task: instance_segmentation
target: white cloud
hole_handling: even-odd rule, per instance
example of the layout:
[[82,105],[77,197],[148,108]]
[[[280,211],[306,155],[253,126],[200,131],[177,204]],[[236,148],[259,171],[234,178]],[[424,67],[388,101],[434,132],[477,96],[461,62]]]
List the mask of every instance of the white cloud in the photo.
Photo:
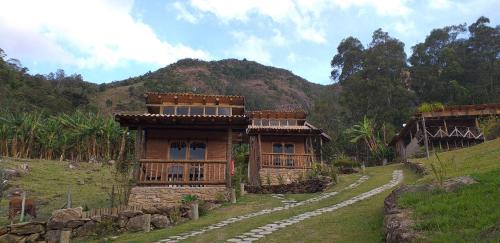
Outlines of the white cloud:
[[240,58],[244,58],[262,63],[267,65],[272,64],[271,59],[272,55],[269,49],[269,44],[270,42],[262,38],[257,37],[252,35],[248,35],[242,32],[233,32],[232,35],[237,40],[237,44],[233,48],[229,50],[228,54]]
[[410,36],[416,34],[416,27],[414,22],[409,20],[405,20],[401,21],[398,21],[394,23],[393,28],[396,32],[402,35],[406,36]]
[[185,6],[180,2],[176,2],[173,4],[174,8],[178,11],[177,19],[185,20],[186,21],[190,23],[195,24],[198,22],[199,18],[200,17],[196,16],[187,10]]
[[347,9],[353,7],[371,7],[375,9],[377,14],[381,16],[405,16],[409,14],[411,10],[407,5],[408,0],[333,0],[335,5],[343,9]]
[[290,52],[287,57],[287,60],[291,63],[295,63],[297,61],[297,57],[295,53],[294,52]]
[[[207,52],[196,50],[181,44],[173,44],[160,40],[149,26],[131,17],[132,1],[100,1],[96,0],[82,1],[66,1],[62,0],[42,1],[21,1],[1,1],[0,6],[2,13],[0,17],[0,46],[15,46],[20,50],[29,50],[33,44],[48,48],[37,55],[43,54],[45,58],[51,58],[54,62],[76,65],[81,68],[93,68],[99,66],[111,68],[121,65],[129,61],[164,65],[174,62],[178,59],[188,57],[204,59],[208,57]],[[24,42],[21,38],[29,38],[29,42]]]
[[440,10],[444,10],[450,8],[452,4],[449,0],[429,0],[428,2],[428,6],[432,9]]

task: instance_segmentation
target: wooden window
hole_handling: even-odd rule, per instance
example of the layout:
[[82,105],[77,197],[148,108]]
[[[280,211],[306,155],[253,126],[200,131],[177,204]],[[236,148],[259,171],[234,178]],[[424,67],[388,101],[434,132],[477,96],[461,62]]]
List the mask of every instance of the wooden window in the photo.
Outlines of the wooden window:
[[256,126],[262,126],[262,120],[258,119],[254,119],[253,121],[253,125]]
[[184,167],[181,165],[173,165],[168,168],[168,176],[167,174],[168,181],[183,181],[183,179]]
[[204,113],[204,111],[203,107],[191,107],[190,110],[190,115],[203,115]]
[[294,144],[285,144],[284,147],[284,153],[287,154],[293,154],[294,152]]
[[205,115],[216,115],[216,107],[205,107]]
[[168,106],[164,108],[163,113],[163,114],[170,115],[175,115],[175,107],[173,106]]
[[177,106],[177,110],[176,114],[179,115],[189,115],[189,107],[179,106],[178,108]]
[[273,146],[273,156],[272,160],[274,165],[276,166],[280,166],[281,164],[281,159],[280,155],[283,151],[283,147],[281,143],[274,143]]
[[279,120],[280,127],[281,126],[287,126],[288,124],[287,125],[287,120]]
[[287,123],[288,123],[288,126],[296,126],[297,124],[297,120],[289,119]]
[[186,153],[187,151],[185,142],[172,142],[170,146],[170,152],[169,150],[170,160],[186,160]]
[[269,126],[269,120],[265,119],[263,119],[262,122],[262,126]]
[[222,115],[227,116],[231,115],[231,109],[228,107],[218,107],[218,115]]
[[279,120],[270,120],[269,122],[270,126],[279,126]]
[[189,160],[205,160],[206,156],[206,145],[205,143],[197,142],[193,142],[190,144],[189,155]]

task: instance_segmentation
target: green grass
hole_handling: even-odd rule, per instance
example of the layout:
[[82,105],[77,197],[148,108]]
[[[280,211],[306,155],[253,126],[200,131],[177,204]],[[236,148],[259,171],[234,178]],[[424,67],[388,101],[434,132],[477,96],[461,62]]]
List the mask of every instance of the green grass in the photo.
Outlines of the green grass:
[[[479,183],[464,187],[455,192],[447,192],[439,191],[405,194],[401,199],[401,205],[414,211],[413,217],[416,221],[415,229],[421,232],[425,241],[434,242],[500,242],[500,138],[471,147],[437,154],[445,165],[446,177],[453,177],[469,175],[476,179]],[[435,155],[428,160],[420,159],[430,170],[430,163],[436,163],[437,159]],[[432,173],[419,180],[419,183],[426,183],[434,181]]]
[[[306,220],[300,223],[278,231],[264,238],[263,242],[385,242],[385,238],[383,230],[383,202],[385,198],[392,190],[387,190],[371,198],[356,203],[350,206]],[[393,171],[398,166],[385,166],[381,167],[366,168],[369,173],[375,173],[386,174]],[[404,169],[404,183],[413,183],[418,179],[417,175],[408,169]],[[389,177],[379,177],[386,180],[368,181],[372,185],[356,192],[367,191],[368,188],[379,186],[388,182]],[[348,199],[357,194],[353,192],[339,197],[338,201]]]
[[[1,158],[0,168],[8,168],[17,169],[21,163],[28,163],[31,171],[9,181],[10,188],[21,188],[26,191],[27,198],[32,198],[38,201],[42,201],[43,205],[37,207],[38,219],[45,219],[49,217],[51,212],[55,209],[61,208],[66,202],[68,191],[71,187],[72,206],[86,206],[90,208],[109,207],[109,194],[114,181],[111,167],[85,163],[79,163],[75,169],[69,169],[67,162],[40,160],[15,160],[8,158]],[[0,205],[0,223],[4,226],[7,222],[8,199],[6,191]],[[83,185],[79,185],[78,179],[85,181]]]
[[[287,218],[302,213],[337,203],[350,198],[361,193],[372,189],[388,182],[391,178],[393,170],[401,168],[401,165],[391,165],[391,166],[368,168],[368,172],[370,179],[354,189],[344,191],[333,197],[312,204],[301,206],[287,210],[275,212],[271,214],[260,216],[235,223],[220,229],[214,230],[189,239],[188,242],[220,242],[235,236],[246,232],[254,228],[279,220]],[[192,221],[185,224],[183,231],[175,227],[146,234],[144,233],[127,234],[118,238],[117,242],[149,242],[194,229],[200,228],[202,226],[194,227]],[[353,182],[360,175],[351,175],[343,177],[341,183],[330,190],[338,190]],[[309,235],[300,233],[297,238],[292,239],[293,242],[298,239],[302,240],[309,239]],[[378,226],[374,226],[377,232],[375,237],[380,240],[381,230],[381,221]],[[376,202],[380,207],[376,206],[381,210],[383,198],[379,199],[381,200]],[[405,176],[412,173],[405,170]],[[211,220],[211,224],[221,220]],[[321,227],[332,228],[327,225],[321,225]],[[262,197],[262,195],[253,195],[257,197]],[[243,213],[239,213],[231,216],[240,215]],[[352,224],[353,228],[357,223]],[[363,221],[363,216],[359,220]],[[269,240],[266,236],[265,241]],[[282,242],[281,239],[276,241]],[[204,226],[209,224],[202,224]],[[409,178],[413,178],[411,175]]]
[[[238,199],[237,204],[229,204],[216,210],[210,212],[206,215],[201,217],[198,221],[188,221],[176,226],[160,230],[153,231],[149,233],[127,233],[118,237],[117,242],[150,242],[168,237],[168,236],[175,235],[204,227],[224,220],[233,217],[274,207],[283,205],[280,200],[264,194],[248,194]],[[219,236],[219,230],[215,230],[204,234],[199,238],[190,238],[189,241],[202,242],[209,242],[224,239]],[[358,179],[361,175],[350,175],[342,178],[340,183],[328,189],[328,191],[336,190],[342,188]],[[292,198],[301,201],[318,195],[320,193],[316,193],[312,194],[285,194],[285,198],[290,199]],[[262,216],[251,219],[248,219],[231,225],[226,228],[231,228],[234,224],[238,229],[239,225],[253,225],[266,216]]]
[[446,193],[438,191],[406,194],[401,198],[401,206],[413,209],[415,218],[417,223],[415,228],[425,233],[426,241],[437,242],[477,242],[481,241],[500,242],[500,170],[497,170],[489,172],[472,175],[479,183],[462,188],[455,192],[450,192]]
[[[467,148],[445,152],[437,153],[442,162],[446,164],[446,173],[448,178],[459,176],[492,171],[500,168],[500,138],[495,140],[487,141],[478,145]],[[437,161],[436,155],[432,155],[428,161],[426,158],[416,160],[423,163],[424,163],[429,171],[430,174],[421,179],[420,182],[429,182],[434,178],[430,170],[430,164],[438,162]]]

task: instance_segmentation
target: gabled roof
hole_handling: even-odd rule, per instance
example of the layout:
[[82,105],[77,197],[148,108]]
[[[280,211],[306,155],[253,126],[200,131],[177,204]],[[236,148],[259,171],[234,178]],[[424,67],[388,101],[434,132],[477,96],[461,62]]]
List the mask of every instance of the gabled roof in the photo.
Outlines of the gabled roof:
[[146,104],[176,103],[219,103],[233,105],[237,105],[244,106],[244,96],[228,95],[199,94],[191,93],[172,93],[150,92],[145,93],[146,100]]
[[301,110],[280,111],[272,110],[262,110],[258,111],[250,111],[245,113],[252,119],[297,119],[304,120],[306,119],[306,115],[305,111]]

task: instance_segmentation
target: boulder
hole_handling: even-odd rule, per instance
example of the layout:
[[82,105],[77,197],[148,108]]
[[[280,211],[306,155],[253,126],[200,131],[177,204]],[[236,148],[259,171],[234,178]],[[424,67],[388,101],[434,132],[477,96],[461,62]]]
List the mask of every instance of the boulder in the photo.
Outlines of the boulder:
[[26,236],[22,235],[9,234],[5,234],[1,236],[0,237],[0,242],[25,242],[25,240]]
[[118,217],[121,218],[131,218],[137,216],[145,214],[141,211],[135,210],[124,210],[126,211],[122,211],[118,213]]
[[47,243],[56,243],[60,241],[61,230],[48,230],[46,234],[45,235],[45,239]]
[[34,233],[36,234],[32,234],[28,236],[24,239],[25,241],[30,243],[39,242],[41,239],[41,234],[39,233]]
[[80,237],[87,236],[95,235],[96,228],[97,226],[97,222],[92,220],[91,220],[87,222],[80,227],[76,228],[73,232],[73,233],[76,237]]
[[80,219],[76,220],[71,220],[65,223],[64,228],[72,229],[77,228],[83,225],[88,221],[90,220],[88,219]]
[[171,224],[170,219],[166,216],[159,214],[153,214],[151,217],[151,223],[154,227],[158,229],[167,227],[168,226]]
[[75,220],[79,220],[82,219],[82,210],[81,206],[76,208],[62,209],[53,211],[51,216],[48,221],[47,224],[48,229],[60,229],[64,228],[67,222]]
[[220,207],[221,205],[222,204],[218,204],[211,202],[206,202],[201,205],[202,210],[206,211],[210,211]]
[[45,231],[45,228],[43,224],[44,223],[30,222],[25,222],[27,223],[14,224],[10,226],[10,234],[23,235],[28,235],[38,233],[42,233],[42,235]]
[[5,179],[10,179],[14,177],[19,177],[21,176],[20,172],[14,169],[4,168],[6,169],[1,169],[1,170],[3,173]]
[[128,231],[144,231],[148,232],[150,228],[151,219],[151,215],[149,214],[143,214],[145,215],[140,215],[130,218],[125,227]]

